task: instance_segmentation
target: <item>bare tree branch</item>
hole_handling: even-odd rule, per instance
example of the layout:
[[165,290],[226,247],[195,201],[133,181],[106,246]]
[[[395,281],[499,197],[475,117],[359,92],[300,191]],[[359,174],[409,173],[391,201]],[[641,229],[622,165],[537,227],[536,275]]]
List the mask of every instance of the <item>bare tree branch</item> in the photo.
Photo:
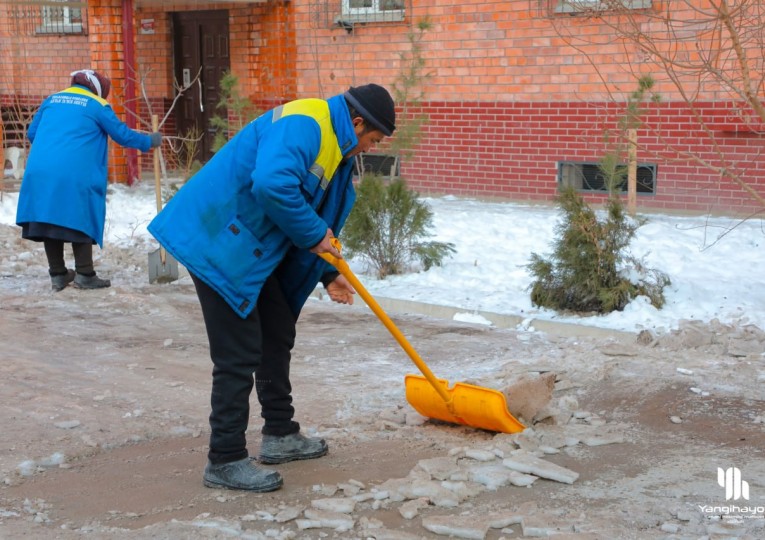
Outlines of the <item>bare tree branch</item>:
[[[550,19],[556,31],[566,44],[585,58],[600,81],[609,102],[624,103],[622,86],[650,73],[658,83],[660,93],[667,92],[684,103],[708,144],[703,152],[691,150],[667,139],[659,117],[640,126],[664,146],[665,150],[657,153],[662,159],[691,162],[738,186],[765,209],[765,197],[752,186],[746,162],[723,147],[720,140],[722,134],[710,125],[698,103],[702,101],[723,100],[741,104],[734,113],[744,126],[754,134],[763,133],[765,122],[765,105],[762,98],[765,85],[765,4],[760,0],[710,0],[703,2],[692,0],[677,0],[660,4],[657,8],[637,9],[627,0],[570,0],[567,4],[573,11],[574,17]],[[623,71],[620,76],[602,71],[599,48],[605,43],[621,43]],[[598,32],[582,31],[587,25],[600,27]],[[755,152],[757,156],[762,155],[763,149]],[[645,154],[649,148],[640,147]]]

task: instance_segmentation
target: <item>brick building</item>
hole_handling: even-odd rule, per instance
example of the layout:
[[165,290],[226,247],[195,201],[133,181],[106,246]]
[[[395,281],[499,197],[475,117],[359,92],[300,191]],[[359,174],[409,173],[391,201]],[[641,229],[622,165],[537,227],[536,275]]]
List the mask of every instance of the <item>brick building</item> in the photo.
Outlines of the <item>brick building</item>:
[[[561,183],[574,183],[592,202],[603,201],[603,182],[595,163],[618,142],[630,93],[636,91],[638,75],[651,75],[661,101],[642,103],[641,124],[637,129],[638,208],[747,214],[763,211],[765,192],[765,143],[759,130],[760,118],[748,103],[716,81],[687,71],[684,85],[673,84],[661,59],[670,54],[686,63],[714,58],[714,69],[740,74],[729,63],[726,35],[691,8],[716,4],[697,0],[682,0],[668,12],[668,3],[655,0],[524,0],[520,1],[352,0],[181,1],[139,0],[93,0],[34,2],[0,0],[0,104],[3,108],[4,146],[19,145],[17,109],[33,109],[43,97],[68,85],[70,71],[89,66],[111,75],[114,90],[109,99],[120,116],[146,130],[149,112],[163,116],[173,108],[162,130],[167,134],[183,133],[194,125],[207,134],[199,150],[202,158],[210,155],[209,117],[216,113],[220,75],[228,69],[240,79],[240,91],[263,109],[296,97],[331,96],[353,85],[373,81],[391,88],[411,60],[418,22],[429,21],[417,45],[425,62],[421,80],[422,98],[406,111],[427,116],[422,139],[400,168],[403,176],[417,191],[525,201],[551,201]],[[132,181],[150,161],[122,148],[112,148],[112,181]],[[748,49],[751,77],[763,76],[763,50]],[[656,51],[640,48],[614,28],[618,25],[645,41],[655,39]],[[672,40],[664,40],[668,20],[674,25]],[[175,83],[188,86],[178,101]]]

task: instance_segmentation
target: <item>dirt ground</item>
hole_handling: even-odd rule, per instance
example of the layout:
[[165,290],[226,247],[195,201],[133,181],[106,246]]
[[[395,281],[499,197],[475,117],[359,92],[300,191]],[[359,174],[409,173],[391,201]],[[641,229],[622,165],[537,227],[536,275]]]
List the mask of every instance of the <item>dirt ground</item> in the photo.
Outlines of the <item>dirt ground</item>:
[[[581,437],[584,426],[597,436],[618,434],[610,444],[570,443],[543,457],[580,475],[572,484],[540,479],[531,486],[476,490],[449,508],[426,499],[413,516],[402,513],[403,501],[360,497],[349,515],[354,526],[310,528],[303,516],[317,498],[349,498],[352,492],[373,493],[387,481],[411,477],[421,460],[465,455],[465,449],[507,449],[509,436],[433,421],[419,421],[405,400],[403,376],[415,368],[370,310],[310,300],[301,318],[293,364],[294,397],[299,420],[307,433],[322,435],[330,444],[330,453],[322,459],[278,465],[286,483],[277,493],[257,494],[207,489],[201,483],[208,433],[210,366],[201,314],[189,279],[166,285],[148,285],[145,266],[146,251],[111,248],[100,253],[99,272],[113,280],[112,289],[51,293],[39,249],[30,260],[14,258],[22,250],[16,228],[0,226],[0,340],[3,360],[0,364],[0,538],[169,538],[442,538],[431,524],[444,519],[444,534],[466,538],[515,538],[550,535],[560,539],[765,538],[765,334],[758,329],[687,323],[682,330],[663,336],[592,336],[583,328],[580,336],[503,329],[430,318],[412,312],[391,315],[435,373],[498,388],[513,375],[553,371],[558,375],[553,398],[556,413],[527,432]],[[749,487],[749,499],[725,500],[725,487],[718,485],[718,468],[738,467]],[[254,396],[249,438],[252,455],[258,452],[260,419]],[[496,515],[523,515],[524,525],[510,519],[501,524]],[[479,537],[480,522],[494,524]],[[281,511],[299,518],[274,519]],[[748,516],[729,505],[753,509]]]

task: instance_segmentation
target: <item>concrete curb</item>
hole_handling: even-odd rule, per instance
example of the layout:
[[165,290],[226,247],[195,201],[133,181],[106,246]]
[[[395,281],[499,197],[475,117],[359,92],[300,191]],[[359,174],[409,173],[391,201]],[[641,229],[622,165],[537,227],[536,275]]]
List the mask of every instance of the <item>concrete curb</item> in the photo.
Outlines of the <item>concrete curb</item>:
[[[609,338],[632,343],[637,337],[636,333],[576,324],[527,318],[515,315],[511,315],[482,311],[472,311],[462,308],[374,296],[375,299],[386,313],[416,314],[439,319],[452,320],[456,314],[468,312],[482,317],[491,322],[494,327],[514,329],[524,321],[535,330],[563,337],[582,337]],[[312,295],[319,299],[325,299],[325,294],[322,288],[317,288]],[[370,310],[359,297],[352,307]]]

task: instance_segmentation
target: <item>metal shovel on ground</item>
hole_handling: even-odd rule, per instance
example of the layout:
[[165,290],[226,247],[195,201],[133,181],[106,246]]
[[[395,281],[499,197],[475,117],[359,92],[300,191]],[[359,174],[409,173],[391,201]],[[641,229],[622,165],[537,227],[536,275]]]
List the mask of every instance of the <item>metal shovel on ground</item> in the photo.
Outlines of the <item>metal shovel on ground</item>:
[[[505,397],[500,391],[465,383],[457,382],[450,390],[448,381],[444,379],[437,379],[404,336],[354,274],[345,260],[337,258],[327,253],[323,253],[319,256],[332,265],[347,279],[369,307],[377,316],[405,351],[423,375],[409,374],[405,376],[406,397],[411,406],[424,416],[449,422],[497,432],[514,433],[523,431],[526,427],[508,411]],[[333,239],[333,246],[340,251],[341,245],[337,239]]]
[[[160,248],[148,254],[149,283],[166,283],[174,281],[179,278],[178,262],[160,245]],[[157,211],[158,214],[162,209],[160,163],[160,146],[153,150],[155,186]],[[154,132],[158,131],[158,115],[152,115],[152,128]]]

